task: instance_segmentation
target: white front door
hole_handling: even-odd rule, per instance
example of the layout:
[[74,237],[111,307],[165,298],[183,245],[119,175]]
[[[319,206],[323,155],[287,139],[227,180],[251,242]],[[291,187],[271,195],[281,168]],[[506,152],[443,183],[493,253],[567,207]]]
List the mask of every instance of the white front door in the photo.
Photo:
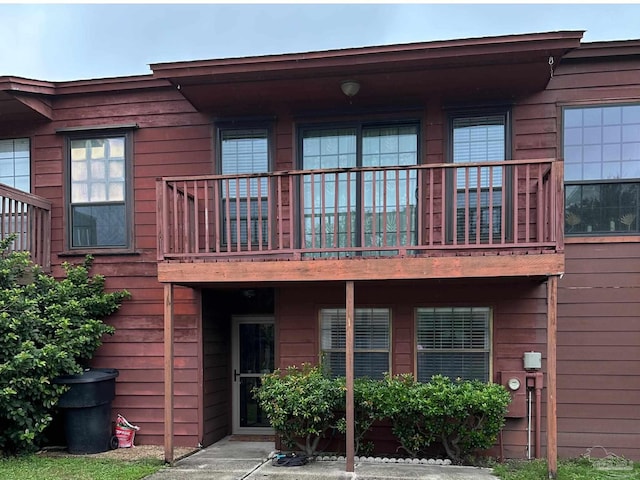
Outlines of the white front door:
[[266,417],[262,412],[253,396],[253,388],[260,385],[260,377],[265,373],[271,373],[274,369],[275,327],[273,316],[234,316],[233,322],[233,434],[272,434],[273,432]]

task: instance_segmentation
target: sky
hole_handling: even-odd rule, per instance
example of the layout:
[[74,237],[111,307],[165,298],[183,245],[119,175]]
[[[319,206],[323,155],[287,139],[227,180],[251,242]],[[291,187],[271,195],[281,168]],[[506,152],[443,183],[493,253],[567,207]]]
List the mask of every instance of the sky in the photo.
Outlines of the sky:
[[0,76],[16,76],[40,80],[57,81],[150,74],[149,64],[167,62],[301,52],[378,45],[565,30],[586,30],[583,42],[640,39],[640,3],[601,4],[519,3],[474,3],[470,4],[454,3],[373,3],[271,4],[258,2],[238,4],[206,3],[173,4],[71,3],[60,4],[40,3],[8,4],[0,0]]

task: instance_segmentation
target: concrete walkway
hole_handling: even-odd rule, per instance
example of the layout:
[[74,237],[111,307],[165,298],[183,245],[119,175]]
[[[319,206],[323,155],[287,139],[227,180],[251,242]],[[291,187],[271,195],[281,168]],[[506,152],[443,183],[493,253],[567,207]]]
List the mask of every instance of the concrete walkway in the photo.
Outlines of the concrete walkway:
[[489,469],[468,467],[369,462],[355,462],[355,474],[345,473],[345,461],[314,461],[299,467],[275,467],[268,458],[274,450],[274,442],[257,442],[233,441],[228,437],[213,445],[177,462],[174,467],[166,468],[150,476],[146,480],[282,480],[344,480],[348,479],[369,480],[399,480],[412,479],[435,480],[496,480]]

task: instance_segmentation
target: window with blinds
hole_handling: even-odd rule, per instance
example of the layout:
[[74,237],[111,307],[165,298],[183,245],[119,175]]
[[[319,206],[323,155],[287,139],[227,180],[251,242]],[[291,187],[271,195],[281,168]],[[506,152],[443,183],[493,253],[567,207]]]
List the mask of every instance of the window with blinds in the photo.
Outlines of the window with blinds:
[[417,332],[417,376],[419,381],[427,382],[433,375],[440,374],[453,379],[460,378],[467,380],[474,380],[489,381],[490,344],[490,323],[491,309],[484,307],[439,307],[437,308],[416,308]]
[[[470,238],[475,238],[478,230],[482,241],[488,241],[491,235],[496,242],[501,234],[503,167],[457,168],[453,172],[456,195],[456,221],[457,239],[461,242],[465,239],[465,226]],[[455,117],[451,121],[451,162],[457,164],[503,161],[507,159],[506,143],[507,117],[505,113],[491,115]]]
[[[385,372],[390,372],[390,310],[385,308],[359,308],[355,310],[354,329],[354,377],[367,377],[375,379],[382,379]],[[321,329],[321,347],[324,365],[333,377],[344,376],[346,371],[345,365],[346,361],[346,314],[345,309],[324,309],[320,311]]]
[[[267,241],[268,229],[268,183],[266,177],[236,180],[223,183],[221,188],[222,200],[223,230],[220,235],[225,244],[229,234],[232,244],[238,244],[238,231],[240,231],[240,243],[245,246],[250,242],[254,245]],[[256,129],[236,129],[224,130],[220,131],[221,174],[226,175],[257,173],[265,173],[269,171],[268,129],[264,128]]]

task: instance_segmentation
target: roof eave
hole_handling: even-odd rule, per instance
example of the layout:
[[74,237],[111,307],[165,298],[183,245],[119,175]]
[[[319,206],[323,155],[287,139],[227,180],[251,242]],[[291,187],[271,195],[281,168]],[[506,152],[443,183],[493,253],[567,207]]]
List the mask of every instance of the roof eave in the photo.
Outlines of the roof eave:
[[391,62],[411,62],[422,61],[434,64],[462,60],[473,56],[527,53],[533,51],[547,50],[563,54],[579,46],[584,31],[561,31],[543,33],[489,37],[357,48],[301,53],[207,60],[150,64],[154,77],[171,79],[222,76],[226,75],[251,74],[268,71],[272,72],[297,70],[301,71],[350,66],[371,67]]

